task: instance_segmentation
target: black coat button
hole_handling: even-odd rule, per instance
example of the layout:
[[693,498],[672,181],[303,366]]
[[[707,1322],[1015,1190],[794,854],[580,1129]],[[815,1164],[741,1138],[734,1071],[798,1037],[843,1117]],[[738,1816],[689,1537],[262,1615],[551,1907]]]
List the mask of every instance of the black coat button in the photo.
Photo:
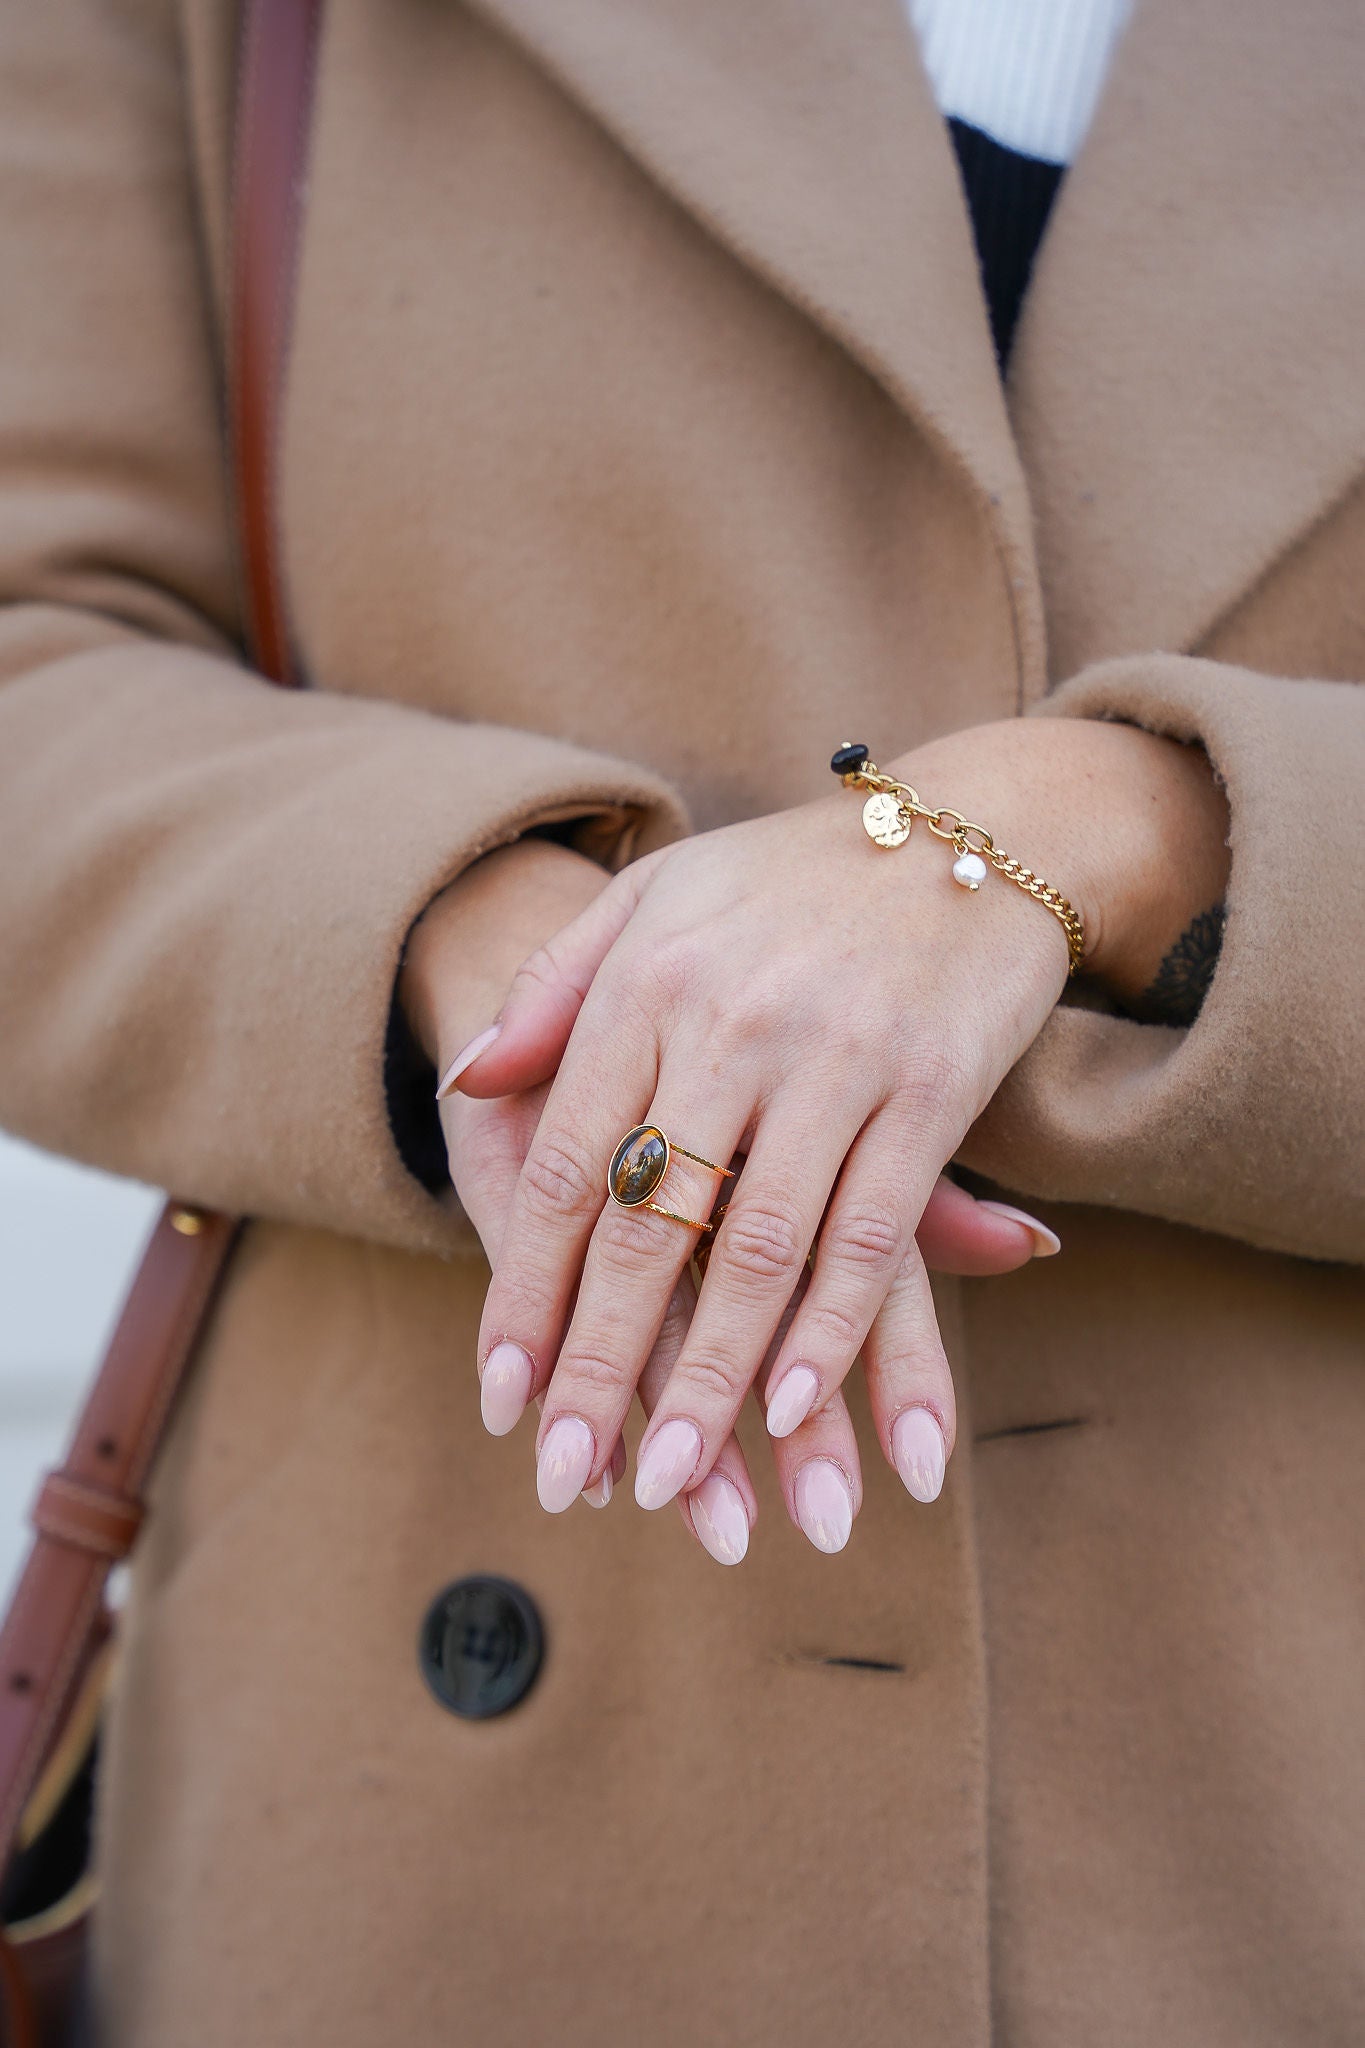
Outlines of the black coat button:
[[451,1584],[432,1603],[423,1622],[419,1640],[419,1661],[428,1686],[441,1704],[462,1718],[486,1718],[508,1711],[523,1699],[536,1679],[543,1658],[544,1636],[540,1615],[530,1596],[517,1584],[492,1575],[470,1575]]

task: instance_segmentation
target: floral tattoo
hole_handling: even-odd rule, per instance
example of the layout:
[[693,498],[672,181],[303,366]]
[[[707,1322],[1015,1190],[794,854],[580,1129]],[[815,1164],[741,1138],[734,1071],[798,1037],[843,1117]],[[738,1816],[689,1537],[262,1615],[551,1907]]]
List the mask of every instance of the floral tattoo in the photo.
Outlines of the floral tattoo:
[[1197,916],[1165,957],[1148,989],[1128,1005],[1129,1013],[1140,1021],[1178,1026],[1190,1026],[1197,1017],[1211,985],[1219,957],[1225,922],[1225,908],[1221,903]]

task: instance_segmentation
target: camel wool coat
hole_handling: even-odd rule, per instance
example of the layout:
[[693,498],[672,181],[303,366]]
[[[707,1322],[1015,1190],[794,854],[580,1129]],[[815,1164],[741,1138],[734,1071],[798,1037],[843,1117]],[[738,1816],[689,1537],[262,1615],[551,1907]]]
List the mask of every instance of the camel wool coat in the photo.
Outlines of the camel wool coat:
[[[331,0],[324,20],[280,455],[284,575],[308,692],[270,690],[246,666],[222,425],[236,17],[227,0],[51,0],[5,13],[0,100],[0,1121],[41,1144],[252,1217],[155,1478],[101,1788],[97,2012],[111,2048],[911,2045],[915,2048],[1344,2048],[1365,2039],[1365,824],[1365,32],[1355,0],[1140,0],[1047,233],[1002,388],[953,157],[899,0]],[[487,1270],[467,1224],[404,1167],[386,1113],[382,1053],[399,949],[422,905],[484,851],[554,820],[607,860],[823,793],[833,744],[864,737],[886,758],[952,727],[1035,714],[1128,720],[1205,746],[1231,806],[1226,941],[1209,998],[1187,1032],[1064,1002],[968,1141],[965,1165],[1057,1226],[1064,1252],[1007,1278],[937,1286],[964,1419],[943,1498],[919,1508],[885,1465],[853,1381],[867,1502],[844,1554],[819,1556],[783,1515],[756,1411],[742,1429],[763,1505],[747,1562],[721,1571],[666,1513],[538,1509],[528,1425],[496,1442],[478,1424],[474,1339]],[[544,1621],[544,1668],[516,1710],[475,1722],[445,1711],[422,1681],[416,1639],[432,1598],[473,1571],[515,1582]]]

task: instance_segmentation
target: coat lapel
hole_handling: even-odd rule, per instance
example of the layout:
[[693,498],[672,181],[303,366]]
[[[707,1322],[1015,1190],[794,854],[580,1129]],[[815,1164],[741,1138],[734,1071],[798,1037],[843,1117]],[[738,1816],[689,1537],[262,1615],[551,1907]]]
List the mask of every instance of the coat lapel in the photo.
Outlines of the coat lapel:
[[1035,272],[1012,363],[1011,408],[1034,508],[1054,676],[1099,657],[1151,648],[1190,649],[1350,484],[1365,460],[1365,40],[1357,0],[1315,0],[1234,10],[1223,0],[1140,0],[1089,137],[1062,190]]
[[679,203],[740,260],[806,313],[874,378],[969,478],[1007,566],[1025,666],[1041,666],[1041,648],[1026,500],[993,353],[967,214],[950,145],[900,0],[593,0],[470,0],[473,9],[519,43]]

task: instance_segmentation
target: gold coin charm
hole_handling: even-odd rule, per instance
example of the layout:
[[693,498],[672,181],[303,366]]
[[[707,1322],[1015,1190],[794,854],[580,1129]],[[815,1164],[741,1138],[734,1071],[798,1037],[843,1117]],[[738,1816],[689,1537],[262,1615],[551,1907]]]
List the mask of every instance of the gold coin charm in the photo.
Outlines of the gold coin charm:
[[903,807],[899,798],[891,792],[879,792],[870,796],[863,807],[862,820],[865,830],[874,843],[885,848],[896,848],[905,843],[910,835],[914,818]]

